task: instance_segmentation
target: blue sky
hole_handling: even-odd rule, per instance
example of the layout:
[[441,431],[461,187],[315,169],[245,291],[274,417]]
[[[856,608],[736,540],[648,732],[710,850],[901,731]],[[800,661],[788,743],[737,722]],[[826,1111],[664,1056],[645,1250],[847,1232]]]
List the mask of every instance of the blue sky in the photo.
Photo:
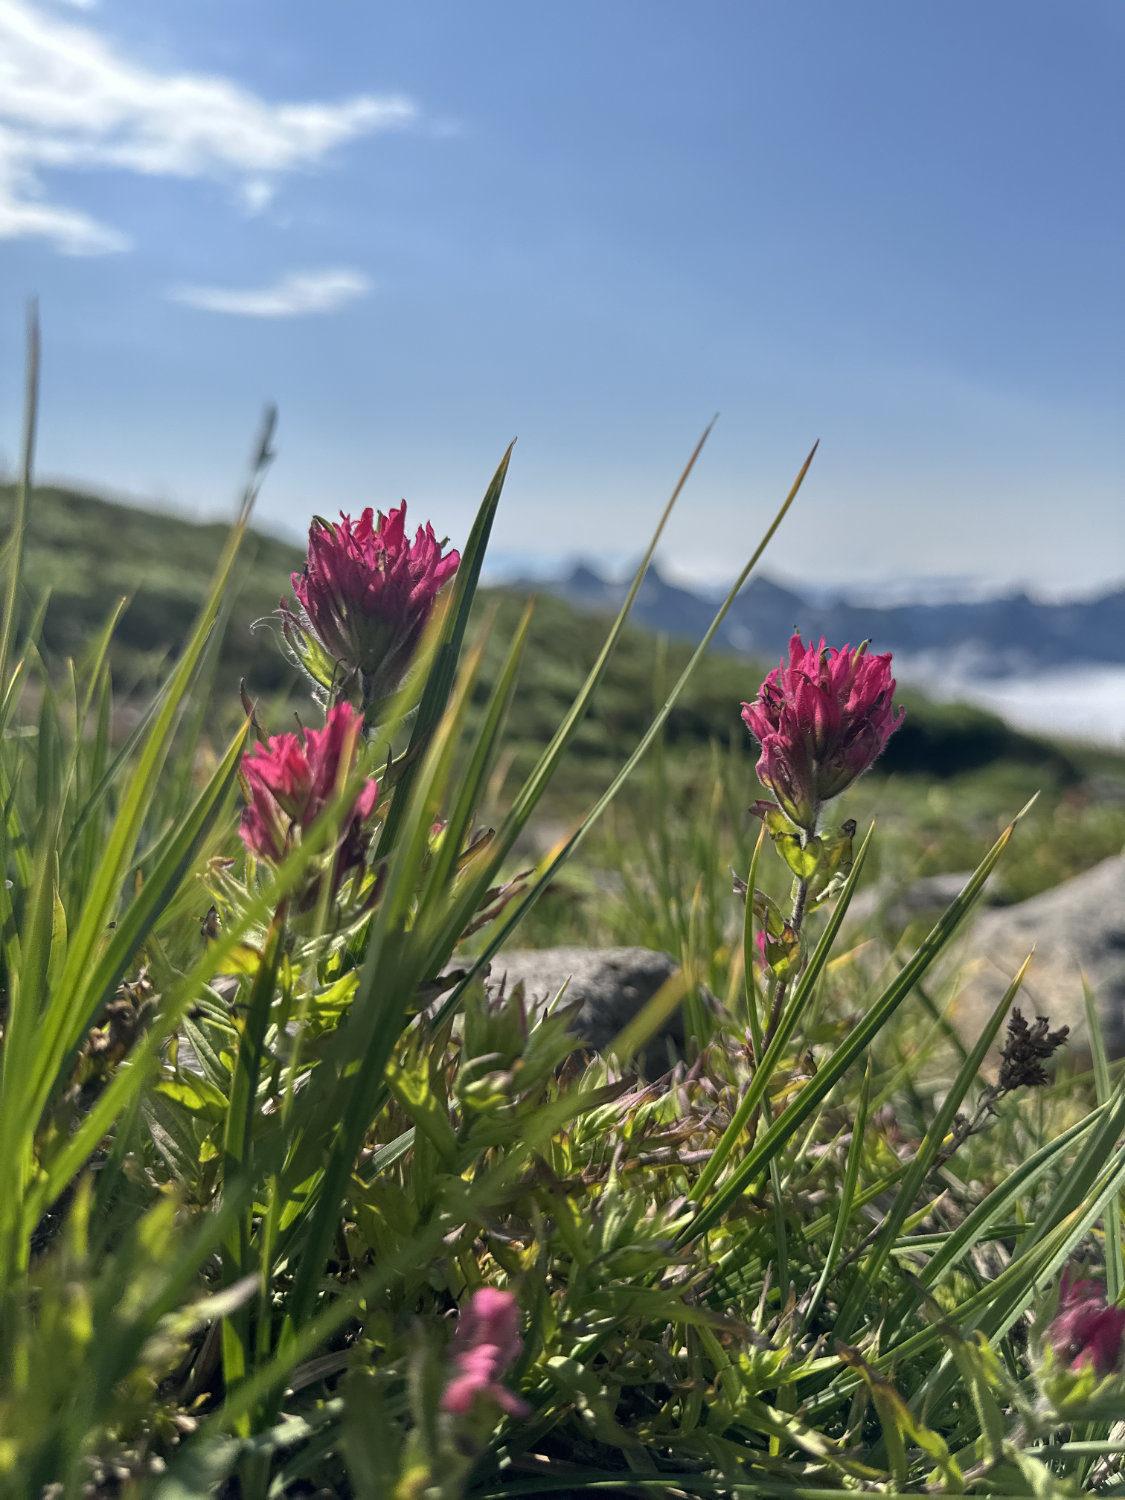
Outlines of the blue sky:
[[45,343],[39,471],[210,515],[230,506],[264,399],[280,403],[279,459],[260,502],[259,522],[296,536],[312,514],[410,500],[413,515],[460,539],[507,441],[519,438],[496,540],[498,558],[541,563],[581,553],[615,564],[636,554],[705,422],[721,413],[663,554],[673,572],[715,582],[737,571],[815,438],[823,442],[804,495],[769,557],[773,572],[859,586],[926,575],[1027,582],[1042,590],[1089,589],[1125,575],[1125,277],[1125,7],[1116,0],[698,0],[409,0],[160,0],[0,0],[0,455],[10,469],[17,449],[24,298],[39,295]]

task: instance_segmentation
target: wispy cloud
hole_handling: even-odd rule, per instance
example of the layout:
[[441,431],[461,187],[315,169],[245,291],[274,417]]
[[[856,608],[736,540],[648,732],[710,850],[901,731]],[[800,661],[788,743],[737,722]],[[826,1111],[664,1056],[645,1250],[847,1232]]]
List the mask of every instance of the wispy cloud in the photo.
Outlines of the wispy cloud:
[[168,294],[172,300],[207,311],[239,316],[263,318],[280,318],[332,312],[370,292],[372,283],[364,274],[346,267],[316,271],[287,273],[268,286],[256,289],[225,288],[187,285],[174,288]]
[[357,137],[416,123],[420,112],[408,97],[363,95],[334,102],[271,103],[224,76],[160,71],[129,60],[115,44],[92,28],[44,11],[28,0],[0,0],[0,237],[40,236],[68,254],[97,254],[128,248],[127,236],[76,209],[49,201],[44,180],[53,168],[118,168],[144,175],[226,180],[251,208],[263,205],[278,175],[315,166],[332,148]]

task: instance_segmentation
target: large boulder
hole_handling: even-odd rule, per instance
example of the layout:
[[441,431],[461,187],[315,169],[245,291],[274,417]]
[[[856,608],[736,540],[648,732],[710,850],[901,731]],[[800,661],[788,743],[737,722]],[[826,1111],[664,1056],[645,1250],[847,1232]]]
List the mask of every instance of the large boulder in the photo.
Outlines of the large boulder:
[[[518,949],[502,952],[493,960],[485,988],[493,992],[502,984],[509,990],[521,982],[529,1005],[540,1011],[566,986],[563,1004],[579,1003],[580,1007],[572,1027],[576,1035],[596,1050],[603,1050],[624,1025],[634,1017],[680,966],[669,954],[640,947],[597,948],[559,947],[544,950]],[[684,1039],[682,1016],[678,1007],[645,1051],[645,1071],[650,1074],[667,1066],[670,1045],[674,1055],[682,1050]]]
[[[973,871],[958,871],[922,877],[908,884],[886,880],[857,892],[850,903],[845,921],[849,928],[862,924],[896,936],[914,923],[921,921],[932,922],[951,904],[971,878]],[[981,904],[992,904],[988,885],[981,896]]]
[[1081,976],[1086,974],[1109,1057],[1125,1057],[1125,856],[1113,857],[1055,888],[1011,907],[981,911],[977,916],[965,952],[978,961],[959,994],[950,1018],[966,1041],[978,1036],[1009,981],[1033,947],[1036,954],[1016,1002],[1026,1015],[1046,1015],[1054,1026],[1067,1025],[1080,1052],[1089,1048]]

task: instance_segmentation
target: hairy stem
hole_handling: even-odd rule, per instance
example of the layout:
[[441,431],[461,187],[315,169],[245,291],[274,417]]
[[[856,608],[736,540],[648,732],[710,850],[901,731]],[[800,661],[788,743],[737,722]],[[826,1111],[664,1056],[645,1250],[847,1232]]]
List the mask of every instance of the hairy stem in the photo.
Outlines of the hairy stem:
[[[789,980],[783,977],[778,979],[774,991],[768,1025],[764,1038],[764,1046],[768,1047],[774,1036],[780,1021]],[[799,938],[808,896],[808,880],[797,878],[789,926]],[[816,829],[814,820],[814,830],[800,833],[803,847]]]

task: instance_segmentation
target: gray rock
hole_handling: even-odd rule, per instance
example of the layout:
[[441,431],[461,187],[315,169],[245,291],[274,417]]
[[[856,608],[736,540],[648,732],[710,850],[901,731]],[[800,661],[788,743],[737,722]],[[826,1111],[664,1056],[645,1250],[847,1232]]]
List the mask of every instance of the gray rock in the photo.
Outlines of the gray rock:
[[[527,1001],[541,1010],[566,985],[563,1005],[580,1001],[580,1010],[572,1028],[593,1048],[601,1051],[680,967],[669,954],[640,947],[594,948],[560,947],[540,950],[518,949],[501,953],[493,961],[486,987],[493,992],[504,982],[509,990],[522,981]],[[682,1016],[678,1008],[647,1048],[644,1063],[648,1074],[667,1068],[668,1043],[678,1055],[684,1044]]]
[[[915,920],[937,916],[949,906],[971,878],[972,871],[943,873],[921,878],[906,886],[883,881],[872,888],[859,891],[850,903],[846,919],[847,924],[876,923],[882,929],[899,933]],[[989,905],[989,890],[987,885],[980,900]]]
[[1095,998],[1095,1007],[1110,1058],[1125,1056],[1125,855],[1108,859],[1050,891],[1013,906],[979,913],[967,949],[968,957],[980,960],[976,972],[967,978],[950,1017],[965,1040],[978,1036],[1008,982],[1034,946],[1035,956],[1016,1003],[1026,1015],[1048,1015],[1053,1027],[1067,1025],[1080,1052],[1088,1048],[1081,973],[1085,973]]

